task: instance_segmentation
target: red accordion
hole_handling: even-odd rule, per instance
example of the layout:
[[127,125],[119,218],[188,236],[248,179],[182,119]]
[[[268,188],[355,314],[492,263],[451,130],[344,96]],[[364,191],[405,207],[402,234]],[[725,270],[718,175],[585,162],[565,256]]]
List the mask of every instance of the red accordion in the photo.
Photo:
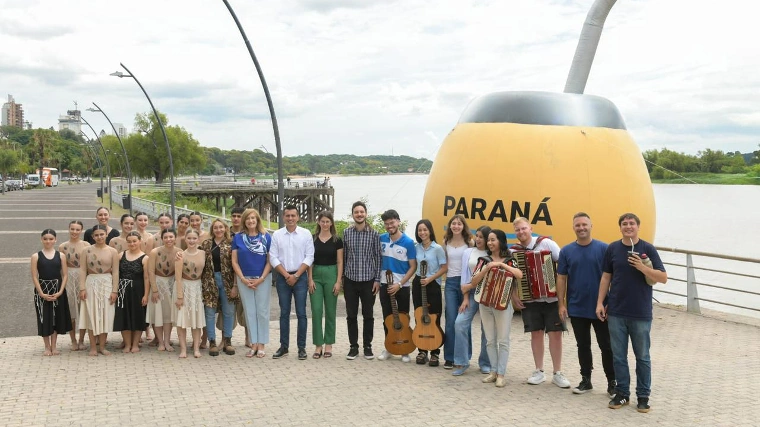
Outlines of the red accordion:
[[[480,304],[499,310],[505,310],[509,303],[509,299],[514,279],[513,274],[506,270],[497,268],[490,268],[487,272],[483,279],[479,282],[474,291],[474,300]],[[481,257],[478,261],[475,271],[476,273],[482,270],[491,260],[487,258]]]
[[517,263],[517,267],[523,272],[523,278],[518,280],[518,296],[521,301],[528,301],[541,298],[556,297],[556,270],[551,251],[545,250],[541,251],[525,250],[518,250],[512,254]]

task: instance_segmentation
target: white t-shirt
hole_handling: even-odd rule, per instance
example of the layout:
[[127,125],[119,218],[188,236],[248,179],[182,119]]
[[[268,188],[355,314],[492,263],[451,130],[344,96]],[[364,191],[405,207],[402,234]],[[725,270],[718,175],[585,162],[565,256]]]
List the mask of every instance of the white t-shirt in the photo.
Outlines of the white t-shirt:
[[447,244],[446,247],[446,251],[448,259],[448,266],[447,277],[460,277],[462,274],[462,257],[465,251],[469,247],[465,244],[458,247],[454,247]]

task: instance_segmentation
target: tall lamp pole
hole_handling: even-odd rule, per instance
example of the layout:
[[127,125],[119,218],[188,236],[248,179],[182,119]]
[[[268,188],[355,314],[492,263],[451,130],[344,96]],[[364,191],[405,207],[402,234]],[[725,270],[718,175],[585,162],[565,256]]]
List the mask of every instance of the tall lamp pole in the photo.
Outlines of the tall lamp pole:
[[84,132],[80,130],[80,132],[89,142],[87,145],[95,156],[96,160],[98,164],[98,168],[100,172],[101,190],[100,195],[101,193],[101,203],[105,202],[104,201],[104,193],[103,188],[104,190],[103,177],[103,169],[102,171],[103,164],[99,154],[93,147],[92,141]]
[[[108,189],[110,193],[112,189],[111,186],[111,175],[110,162],[106,153],[106,151],[96,131],[92,127],[84,118],[80,116],[81,120],[91,129],[97,140],[100,146],[103,153],[103,157],[105,158],[107,168],[108,180]],[[112,195],[113,194],[109,193],[109,208],[112,212],[113,208]],[[101,190],[101,198],[103,197],[103,193]]]
[[254,64],[261,82],[266,98],[272,122],[276,147],[278,175],[278,223],[280,227],[284,224],[283,216],[284,194],[282,152],[277,121],[271,96],[262,70],[244,30],[233,9],[227,0],[223,0],[224,3],[236,24],[247,47],[249,53]]
[[125,74],[119,71],[109,74],[121,78],[128,77],[134,79],[148,100],[153,112],[162,132],[165,141],[170,170],[169,172],[170,176],[170,199],[172,220],[175,220],[175,199],[174,176],[174,171],[172,154],[167,135],[163,124],[158,113],[155,108],[150,97],[134,74],[121,62],[120,65],[127,73]]
[[127,174],[128,174],[128,183],[129,211],[130,215],[132,215],[132,175],[129,161],[125,147],[121,138],[115,127],[110,119],[102,109],[93,101],[94,108],[88,108],[87,111],[96,112],[102,113],[109,123],[113,130],[120,144],[125,161]]

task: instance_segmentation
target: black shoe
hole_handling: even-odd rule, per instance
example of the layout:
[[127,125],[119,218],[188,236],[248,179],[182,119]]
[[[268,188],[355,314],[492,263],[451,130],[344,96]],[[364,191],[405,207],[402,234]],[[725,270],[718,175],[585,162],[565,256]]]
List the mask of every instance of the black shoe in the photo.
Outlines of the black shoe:
[[617,384],[616,380],[609,380],[608,383],[607,393],[610,398],[612,398],[616,395],[615,390]]
[[453,361],[445,361],[443,368],[446,369],[450,370],[454,368],[454,364]]
[[288,352],[288,348],[284,347],[280,347],[273,355],[273,359],[278,359],[287,355],[289,351]]
[[428,356],[426,352],[419,352],[416,358],[416,364],[420,365],[424,365],[428,363]]
[[439,356],[436,354],[431,354],[429,361],[429,366],[432,367],[438,367],[439,365]]
[[307,354],[305,348],[299,348],[298,351],[298,360],[306,360],[307,358]]
[[646,397],[638,397],[637,400],[637,411],[641,413],[647,413],[650,411],[650,407],[648,403],[650,398]]
[[582,377],[582,379],[578,386],[572,389],[573,394],[584,394],[592,390],[593,388],[590,378],[586,377]]
[[629,397],[627,396],[623,396],[619,394],[616,394],[614,398],[609,402],[608,407],[612,409],[618,409],[625,405],[629,405]]
[[355,360],[359,353],[358,348],[359,347],[351,347],[349,352],[346,357],[347,360]]
[[[374,355],[371,346],[365,346],[364,349],[364,358],[368,360],[370,360],[374,359],[375,356]],[[357,352],[358,354],[358,350],[357,348]]]

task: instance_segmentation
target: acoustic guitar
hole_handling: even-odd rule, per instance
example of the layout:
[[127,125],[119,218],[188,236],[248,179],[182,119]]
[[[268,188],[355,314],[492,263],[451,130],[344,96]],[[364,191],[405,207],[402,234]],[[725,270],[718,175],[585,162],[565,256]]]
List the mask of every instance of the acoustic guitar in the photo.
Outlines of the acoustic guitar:
[[[438,314],[433,314],[429,313],[426,285],[421,287],[422,301],[422,305],[415,309],[415,319],[416,323],[413,333],[413,340],[415,345],[422,350],[434,350],[440,348],[444,339],[444,334],[440,326],[437,322]],[[420,264],[420,268],[421,278],[425,278],[427,271],[427,261],[422,260]]]
[[[412,338],[412,330],[410,327],[410,318],[408,313],[399,312],[397,301],[394,295],[390,296],[392,308],[392,313],[385,318],[384,322],[387,329],[387,333],[385,341],[385,349],[390,353],[394,355],[405,355],[413,352],[416,348]],[[389,269],[386,273],[388,286],[393,285],[393,274]]]

